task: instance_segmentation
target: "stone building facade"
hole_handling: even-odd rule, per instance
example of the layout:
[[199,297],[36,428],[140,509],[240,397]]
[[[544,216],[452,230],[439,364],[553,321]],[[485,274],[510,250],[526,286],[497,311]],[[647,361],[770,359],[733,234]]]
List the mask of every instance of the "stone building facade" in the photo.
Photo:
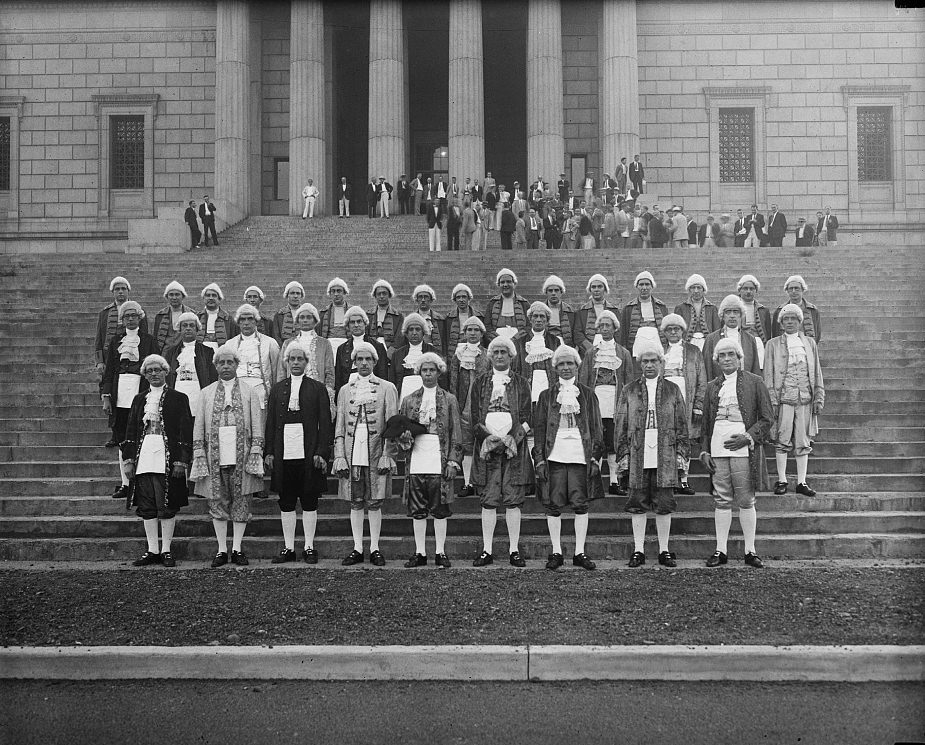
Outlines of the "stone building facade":
[[124,249],[129,232],[157,232],[156,223],[177,222],[187,201],[211,194],[227,224],[252,214],[301,214],[301,188],[310,176],[321,189],[320,212],[330,212],[340,175],[348,176],[361,200],[368,177],[383,175],[391,182],[418,171],[481,178],[488,169],[500,182],[528,184],[540,175],[553,182],[562,171],[575,183],[588,171],[612,173],[621,156],[642,155],[650,195],[698,214],[776,202],[785,213],[812,214],[826,204],[855,228],[918,226],[925,220],[925,12],[896,9],[890,0],[704,2],[632,0],[432,0],[293,1],[262,3],[234,0],[140,3],[49,2],[6,3],[0,41],[0,250]]

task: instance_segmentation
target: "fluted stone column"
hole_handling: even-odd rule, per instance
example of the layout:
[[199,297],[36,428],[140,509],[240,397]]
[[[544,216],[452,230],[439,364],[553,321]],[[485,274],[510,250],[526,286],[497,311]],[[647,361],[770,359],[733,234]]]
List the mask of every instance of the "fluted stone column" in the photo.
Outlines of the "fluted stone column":
[[527,184],[532,183],[537,176],[543,176],[547,183],[555,184],[564,162],[562,47],[560,0],[529,0],[528,10],[526,79],[527,83]]
[[603,18],[601,28],[600,62],[601,76],[600,107],[600,123],[602,162],[601,167],[603,171],[613,173],[621,157],[627,157],[629,163],[639,151],[639,101],[636,0],[603,0]]
[[481,180],[485,174],[485,151],[482,16],[481,0],[450,0],[449,29],[449,112],[448,125],[449,175],[457,177],[458,183],[463,184],[467,177]]
[[301,192],[310,177],[319,190],[314,215],[324,214],[331,189],[326,173],[325,106],[324,24],[322,0],[291,0],[289,160],[289,215],[302,215],[304,203]]
[[405,42],[401,0],[370,0],[369,112],[368,143],[369,176],[385,176],[386,180],[393,184],[402,173],[406,172],[407,152],[406,138],[407,112],[405,77]]
[[249,204],[249,180],[248,176],[250,108],[250,32],[249,7],[246,0],[218,0],[216,5],[215,164],[214,194],[216,202],[222,202],[216,220],[234,223],[247,216]]

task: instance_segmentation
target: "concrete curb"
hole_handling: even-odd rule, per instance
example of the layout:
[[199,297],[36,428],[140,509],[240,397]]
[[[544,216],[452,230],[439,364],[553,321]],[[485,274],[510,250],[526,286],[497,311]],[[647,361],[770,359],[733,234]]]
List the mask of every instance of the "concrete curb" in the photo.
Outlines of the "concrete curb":
[[0,649],[0,679],[96,680],[148,679],[462,680],[479,681],[660,680],[843,681],[925,681],[925,646],[860,645],[856,646],[801,646],[779,647],[762,645],[698,646],[665,645],[639,646],[520,646],[466,645],[424,646],[317,646],[295,645],[272,647],[208,646],[172,647],[143,646],[75,647],[12,647]]

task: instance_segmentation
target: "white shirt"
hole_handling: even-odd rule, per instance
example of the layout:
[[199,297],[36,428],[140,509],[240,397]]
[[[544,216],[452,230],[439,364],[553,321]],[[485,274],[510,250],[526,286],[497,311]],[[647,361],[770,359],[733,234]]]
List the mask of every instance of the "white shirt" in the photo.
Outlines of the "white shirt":
[[218,310],[214,311],[207,310],[207,319],[206,332],[209,334],[214,334],[215,330],[216,320],[218,316]]
[[228,407],[232,406],[232,392],[235,381],[234,378],[230,380],[220,380],[223,386],[224,390],[224,406]]
[[319,193],[318,188],[312,184],[313,185],[306,185],[303,189],[302,193],[304,198],[315,198]]
[[291,411],[300,411],[299,400],[299,395],[304,375],[290,375],[291,383],[291,387],[290,396],[288,404],[288,409]]

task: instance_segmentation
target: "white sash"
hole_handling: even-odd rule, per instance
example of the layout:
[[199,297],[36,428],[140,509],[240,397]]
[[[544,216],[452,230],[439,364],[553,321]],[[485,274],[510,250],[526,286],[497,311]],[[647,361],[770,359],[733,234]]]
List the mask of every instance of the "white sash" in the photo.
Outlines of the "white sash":
[[596,385],[594,391],[599,403],[600,412],[602,418],[613,419],[615,414],[615,406],[616,390],[614,385]]
[[159,434],[146,434],[143,439],[136,470],[138,474],[150,473],[157,474],[164,474],[166,467],[166,450],[163,436]]
[[420,375],[408,375],[403,378],[400,392],[399,401],[400,402],[408,395],[415,392],[423,387],[423,381]]
[[117,400],[116,404],[117,408],[131,408],[132,402],[139,391],[141,376],[137,374],[125,373],[120,373],[118,377],[118,387]]
[[284,449],[283,460],[299,460],[305,458],[304,443],[304,431],[302,423],[288,423],[284,425],[283,440]]
[[195,416],[198,408],[200,397],[200,389],[198,380],[177,380],[175,384],[175,390],[186,395],[189,401],[190,412]]
[[351,455],[351,465],[359,467],[369,467],[369,459],[368,430],[366,422],[358,422],[354,432],[353,447]]
[[486,416],[485,426],[491,434],[499,437],[503,437],[509,434],[513,425],[513,420],[510,412],[488,412]]
[[232,425],[219,426],[219,466],[235,466],[237,461],[236,455],[237,443],[236,427]]
[[548,389],[548,376],[545,369],[534,369],[532,374],[531,387],[531,400],[533,403],[537,402],[541,393],[542,392]]
[[712,457],[748,457],[749,453],[749,447],[744,447],[734,451],[727,450],[723,445],[725,441],[735,434],[746,434],[744,422],[739,422],[728,420],[715,420],[713,434],[711,438],[710,451]]
[[410,462],[409,470],[410,474],[431,475],[441,475],[441,455],[439,437],[435,434],[424,434],[415,437]]

